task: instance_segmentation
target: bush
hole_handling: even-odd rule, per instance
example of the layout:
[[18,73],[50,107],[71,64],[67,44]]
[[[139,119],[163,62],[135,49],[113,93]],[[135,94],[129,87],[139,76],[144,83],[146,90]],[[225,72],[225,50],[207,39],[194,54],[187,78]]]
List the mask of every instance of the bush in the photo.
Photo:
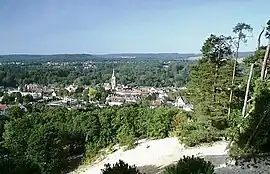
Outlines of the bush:
[[125,161],[119,160],[119,162],[114,164],[113,164],[112,168],[111,165],[109,163],[104,165],[104,166],[106,168],[102,169],[102,174],[141,174],[135,165],[131,166],[124,162]]
[[102,149],[101,146],[97,145],[99,144],[91,143],[87,143],[85,146],[85,152],[83,160],[83,164],[87,165],[92,163],[92,162],[96,160],[100,157],[101,153],[100,150]]
[[21,174],[27,173],[28,174],[40,174],[41,172],[38,166],[39,165],[34,164],[31,162],[24,159],[17,159],[13,157],[14,158],[8,157],[4,158],[1,158],[0,161],[0,173],[4,173]]
[[164,171],[164,174],[213,174],[214,172],[214,166],[211,162],[207,161],[209,162],[206,161],[202,158],[191,156],[193,157],[185,157],[184,155],[184,158],[179,160],[177,163],[177,164],[170,166],[166,167]]
[[230,150],[230,155],[233,157],[243,157],[245,158],[249,156],[256,156],[261,153],[270,153],[270,136],[269,138],[270,130],[269,126],[270,122],[270,112],[269,108],[270,104],[270,91],[269,87],[270,87],[269,83],[262,82],[259,80],[255,82],[255,83],[253,98],[254,97],[252,105],[254,108],[253,112],[246,118],[242,122],[240,129],[235,125],[234,129],[235,133],[233,146]]
[[195,121],[186,121],[179,124],[174,133],[179,139],[180,141],[181,142],[188,146],[193,146],[197,145],[201,143],[208,143],[216,141],[221,139],[219,137],[223,136],[223,131],[219,130],[218,130],[212,126],[206,123]]

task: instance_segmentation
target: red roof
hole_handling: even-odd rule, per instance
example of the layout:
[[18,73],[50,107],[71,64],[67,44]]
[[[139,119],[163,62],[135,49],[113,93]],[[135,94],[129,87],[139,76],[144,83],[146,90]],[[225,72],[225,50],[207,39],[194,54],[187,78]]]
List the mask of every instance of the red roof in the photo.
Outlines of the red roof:
[[3,104],[0,104],[0,110],[3,111],[7,108],[7,105]]

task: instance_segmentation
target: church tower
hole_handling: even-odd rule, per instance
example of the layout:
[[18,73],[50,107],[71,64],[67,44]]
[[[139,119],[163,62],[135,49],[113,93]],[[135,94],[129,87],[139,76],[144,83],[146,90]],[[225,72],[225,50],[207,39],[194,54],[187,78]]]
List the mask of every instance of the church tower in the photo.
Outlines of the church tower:
[[111,79],[111,89],[114,90],[115,90],[116,86],[116,79],[114,69],[113,70],[113,71]]

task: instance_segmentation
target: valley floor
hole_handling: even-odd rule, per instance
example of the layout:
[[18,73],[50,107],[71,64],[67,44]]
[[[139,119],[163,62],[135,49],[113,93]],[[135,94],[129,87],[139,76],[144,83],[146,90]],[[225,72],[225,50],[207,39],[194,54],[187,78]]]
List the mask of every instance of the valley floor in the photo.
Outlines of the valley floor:
[[102,169],[107,162],[112,164],[118,162],[120,158],[122,160],[130,165],[134,164],[138,167],[141,172],[148,174],[161,174],[165,166],[172,164],[178,161],[181,157],[186,156],[198,156],[202,157],[211,162],[215,165],[215,172],[218,173],[256,173],[258,174],[269,173],[270,169],[270,166],[265,165],[264,163],[260,164],[257,164],[257,166],[248,168],[249,167],[242,168],[234,165],[230,166],[226,165],[228,153],[225,149],[228,143],[224,141],[217,142],[211,145],[204,145],[197,147],[189,148],[185,147],[178,142],[177,138],[164,138],[166,139],[154,140],[143,140],[139,141],[138,145],[133,149],[125,151],[121,148],[106,157],[105,159],[98,163],[88,166],[82,166],[70,174],[100,174]]

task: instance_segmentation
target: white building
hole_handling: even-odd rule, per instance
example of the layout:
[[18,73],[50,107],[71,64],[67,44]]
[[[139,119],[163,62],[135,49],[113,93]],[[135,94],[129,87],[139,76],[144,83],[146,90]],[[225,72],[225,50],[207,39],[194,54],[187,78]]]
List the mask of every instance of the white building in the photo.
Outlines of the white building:
[[65,88],[67,90],[70,92],[75,92],[78,87],[79,86],[72,84],[74,85],[71,85]]
[[119,106],[124,104],[125,102],[125,101],[122,97],[118,97],[110,96],[112,97],[107,97],[106,99],[106,103],[110,105],[108,106],[115,106],[113,105]]
[[52,97],[56,97],[58,95],[54,92],[56,91],[53,91],[52,96]]
[[111,87],[110,83],[104,83],[104,86],[103,86],[105,90],[110,90],[111,88]]
[[176,99],[175,104],[175,106],[178,107],[183,108],[183,110],[188,111],[193,111],[193,105],[189,103],[185,97],[181,96],[180,96]]

